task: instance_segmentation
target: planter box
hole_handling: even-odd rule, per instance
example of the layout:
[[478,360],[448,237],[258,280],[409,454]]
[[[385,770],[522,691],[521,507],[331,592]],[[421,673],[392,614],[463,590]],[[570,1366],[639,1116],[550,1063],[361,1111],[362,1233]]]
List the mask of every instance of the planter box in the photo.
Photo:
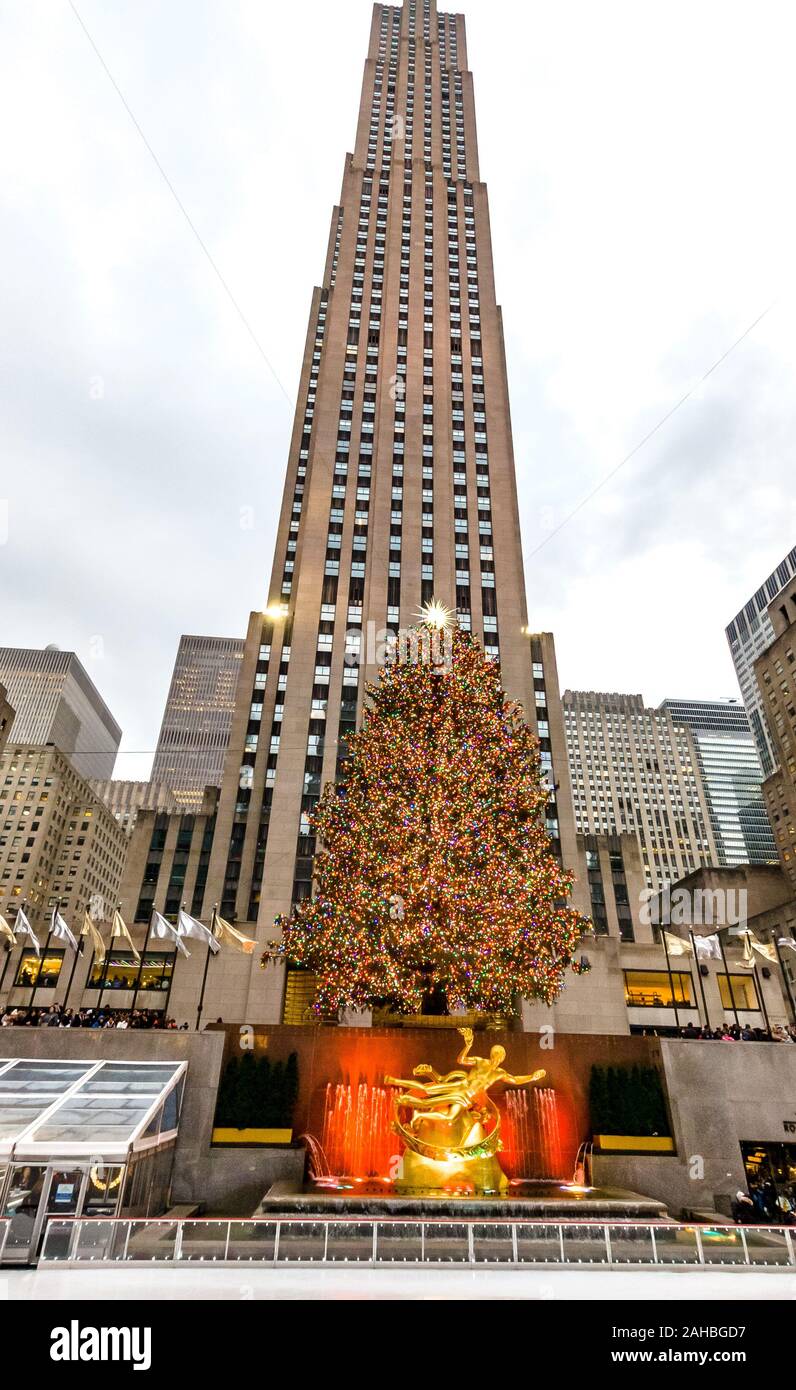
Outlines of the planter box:
[[289,1145],[292,1141],[293,1130],[288,1128],[245,1128],[241,1129],[227,1128],[214,1128],[212,1132],[212,1145],[250,1146],[279,1145]]
[[607,1135],[596,1134],[593,1138],[595,1150],[602,1153],[657,1154],[673,1154],[675,1150],[674,1139],[669,1136],[645,1136]]

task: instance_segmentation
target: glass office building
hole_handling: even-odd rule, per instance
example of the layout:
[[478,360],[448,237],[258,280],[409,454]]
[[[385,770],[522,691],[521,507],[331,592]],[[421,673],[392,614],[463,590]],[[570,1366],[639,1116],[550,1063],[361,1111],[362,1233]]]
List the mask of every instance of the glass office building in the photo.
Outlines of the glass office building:
[[736,701],[705,701],[666,699],[661,707],[669,712],[675,724],[688,726],[692,732],[720,866],[777,862],[777,851],[762,794],[763,772],[749,720],[743,705]]

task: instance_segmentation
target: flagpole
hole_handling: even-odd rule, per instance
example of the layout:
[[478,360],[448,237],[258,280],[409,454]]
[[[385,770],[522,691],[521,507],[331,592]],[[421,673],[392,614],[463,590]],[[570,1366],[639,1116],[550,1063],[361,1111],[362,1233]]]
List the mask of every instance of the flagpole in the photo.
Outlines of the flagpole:
[[771,1032],[769,1018],[765,1002],[761,980],[758,976],[757,965],[756,961],[753,961],[753,973],[760,1006],[763,1014],[767,1033]]
[[140,983],[145,961],[145,954],[151,930],[152,922],[152,917],[154,914],[154,908],[150,915],[146,933],[141,953],[139,968],[130,1011],[131,1015],[135,1010],[138,993],[140,992]]
[[701,965],[695,943],[693,931],[689,930],[689,935],[691,942],[702,1002],[706,1028],[711,1029],[703,979],[701,971]]
[[[199,1031],[206,985],[210,960],[212,953],[210,943],[208,943],[201,988],[198,1005],[196,1023],[196,1031]],[[217,904],[215,904],[212,911],[211,918],[210,931],[212,936],[215,924],[217,912]]]
[[[83,939],[82,932],[78,939],[78,950],[74,952],[74,957],[66,992],[63,1003],[63,1010],[66,1011],[68,1000],[73,982],[77,964],[78,955],[82,955],[83,951],[82,943]],[[86,907],[86,912],[89,910]]]
[[[776,928],[772,933],[772,937],[786,990],[794,1022],[796,1025],[796,1008],[789,978],[786,971],[777,936]],[[0,981],[0,989],[2,986],[2,981]]]
[[[98,1011],[101,1007],[102,1003],[102,997],[105,990],[105,984],[107,976],[108,958],[106,954],[102,976],[97,1007]],[[114,919],[112,919],[111,936],[108,947],[108,953],[112,948]],[[122,900],[117,900],[116,912],[121,913]]]
[[[35,994],[37,990],[43,962],[46,957],[52,935],[52,916],[51,919],[51,926],[48,932],[42,954],[39,960],[39,968],[36,975],[32,989],[27,1011],[29,1016],[32,1011]],[[56,906],[56,911],[60,912],[61,900],[59,896]]]
[[734,998],[734,992],[728,966],[724,944],[722,940],[720,930],[717,930],[716,935],[718,939],[727,982],[727,985],[736,1027],[740,1028],[739,1020]]
[[678,1009],[676,1000],[673,976],[671,968],[666,932],[663,926],[661,930],[665,954],[673,1006],[675,1017],[675,1026],[678,1031],[680,1026]]
[[4,963],[2,973],[0,976],[0,992],[1,994],[6,975],[14,948],[14,944],[8,944],[6,959]]

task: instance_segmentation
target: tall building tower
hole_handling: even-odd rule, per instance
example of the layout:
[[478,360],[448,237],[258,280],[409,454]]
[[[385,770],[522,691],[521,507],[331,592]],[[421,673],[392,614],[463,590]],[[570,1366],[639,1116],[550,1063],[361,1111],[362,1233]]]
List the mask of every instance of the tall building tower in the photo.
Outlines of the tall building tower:
[[172,790],[178,805],[190,809],[201,807],[205,787],[221,785],[244,650],[244,639],[183,635],[180,641],[151,774],[151,782],[164,784]]
[[767,614],[772,633],[772,642],[755,662],[754,675],[763,699],[766,722],[772,741],[774,770],[764,783],[763,792],[783,869],[792,888],[796,894],[796,576],[775,595]]
[[776,848],[762,793],[763,773],[747,715],[743,706],[736,701],[667,700],[660,707],[670,713],[675,724],[688,726],[692,731],[718,856],[717,863],[724,866],[773,862],[776,858]]
[[30,745],[54,744],[69,760],[83,778],[109,778],[112,774],[121,737],[121,730],[75,653],[54,648],[38,649],[0,648],[0,685],[5,686],[8,700],[15,710],[15,717],[8,736],[9,742]]
[[[576,854],[554,651],[550,634],[529,637],[501,313],[496,300],[487,190],[480,176],[473,91],[462,15],[438,14],[434,0],[405,0],[401,7],[374,5],[354,151],[346,156],[340,202],[333,210],[322,284],[314,290],[267,608],[250,620],[208,879],[205,910],[216,900],[225,916],[256,924],[260,941],[275,939],[274,918],[310,893],[315,842],[308,822],[325,782],[336,777],[361,710],[365,681],[377,676],[385,631],[414,625],[421,605],[435,597],[483,641],[488,654],[501,663],[504,684],[538,730],[551,788],[547,823],[566,865]],[[263,971],[227,957],[215,973],[218,1013],[278,1021],[292,989],[276,966]]]
[[570,774],[577,832],[586,835],[635,835],[640,847],[647,887],[656,890],[683,878],[700,867],[719,863],[694,736],[689,728],[675,723],[669,710],[647,708],[641,695],[565,691],[563,699]]
[[743,699],[757,747],[764,775],[768,777],[776,767],[775,740],[769,726],[764,700],[755,676],[754,663],[772,643],[775,635],[769,612],[769,606],[796,575],[796,547],[785,558],[728,626],[726,632]]

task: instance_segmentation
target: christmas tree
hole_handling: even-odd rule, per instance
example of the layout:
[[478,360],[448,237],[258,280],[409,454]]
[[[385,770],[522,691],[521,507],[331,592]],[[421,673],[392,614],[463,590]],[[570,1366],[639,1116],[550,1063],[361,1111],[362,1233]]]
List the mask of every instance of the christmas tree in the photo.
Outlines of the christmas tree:
[[[317,988],[314,1006],[319,1015],[384,1006],[409,1015],[429,1008],[430,999],[448,1008],[515,1013],[522,996],[552,1003],[562,989],[566,968],[581,969],[574,956],[587,921],[565,903],[572,884],[552,853],[543,820],[549,792],[543,783],[539,747],[518,706],[502,690],[498,664],[487,659],[475,638],[457,628],[446,636],[448,659],[443,666],[421,658],[384,666],[378,685],[369,686],[361,731],[350,738],[344,780],[326,787],[312,822],[322,846],[315,863],[316,895],[279,921],[284,933],[279,954],[315,973]],[[416,655],[429,652],[438,633],[425,623],[415,631]]]

